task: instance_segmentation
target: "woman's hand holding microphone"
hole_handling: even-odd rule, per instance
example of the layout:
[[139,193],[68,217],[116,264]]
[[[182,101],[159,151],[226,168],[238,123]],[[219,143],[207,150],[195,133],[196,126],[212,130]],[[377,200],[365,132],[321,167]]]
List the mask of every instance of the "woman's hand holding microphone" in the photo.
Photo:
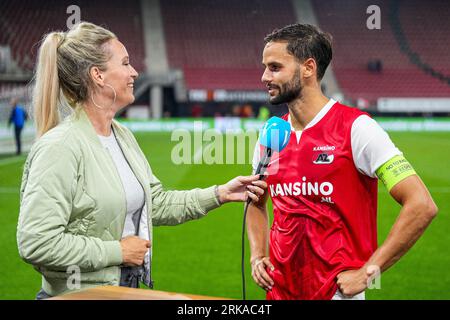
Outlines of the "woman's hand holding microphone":
[[[260,197],[262,196],[267,188],[267,183],[264,181],[259,179],[259,175],[255,175],[251,176],[240,176],[233,179],[223,185],[218,186],[216,189],[216,196],[221,204],[229,202],[244,202],[250,199],[254,202],[258,202]],[[122,264],[125,266],[139,266],[143,265],[145,256],[151,246],[150,241],[142,239],[136,236],[129,236],[124,238],[120,241],[122,252],[123,260]]]

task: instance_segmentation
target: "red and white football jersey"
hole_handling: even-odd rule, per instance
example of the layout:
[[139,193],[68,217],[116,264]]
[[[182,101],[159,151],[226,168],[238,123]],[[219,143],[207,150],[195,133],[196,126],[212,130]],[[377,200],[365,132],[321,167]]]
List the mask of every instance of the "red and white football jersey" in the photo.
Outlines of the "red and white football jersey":
[[[308,126],[301,132],[301,140],[293,133],[286,148],[272,156],[267,172],[268,191],[273,202],[274,218],[270,233],[270,258],[275,267],[274,271],[267,270],[275,283],[272,290],[267,293],[267,299],[331,299],[337,290],[336,275],[344,270],[361,268],[377,248],[377,179],[364,173],[355,166],[354,155],[352,148],[352,124],[365,112],[330,101],[327,112],[312,126]],[[387,160],[399,151],[391,144]],[[284,115],[283,119],[288,120],[288,115]]]

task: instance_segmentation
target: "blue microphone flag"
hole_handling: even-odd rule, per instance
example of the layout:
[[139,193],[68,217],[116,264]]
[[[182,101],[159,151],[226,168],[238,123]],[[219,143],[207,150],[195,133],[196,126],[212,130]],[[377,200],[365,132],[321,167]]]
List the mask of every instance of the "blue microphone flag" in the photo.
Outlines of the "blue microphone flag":
[[287,145],[289,141],[291,132],[291,125],[286,121],[278,117],[271,117],[264,125],[260,132],[259,140],[260,144],[271,150],[279,152],[284,149]]

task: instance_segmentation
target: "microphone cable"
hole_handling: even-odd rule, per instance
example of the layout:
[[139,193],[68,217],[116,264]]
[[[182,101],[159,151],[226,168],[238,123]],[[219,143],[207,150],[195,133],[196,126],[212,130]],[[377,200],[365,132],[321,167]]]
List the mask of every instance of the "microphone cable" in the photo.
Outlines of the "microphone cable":
[[[246,300],[246,293],[245,270],[245,239],[246,221],[247,213],[249,206],[251,202],[251,198],[248,198],[245,204],[244,211],[242,228],[241,247],[241,263],[242,285],[242,294],[243,300]],[[264,153],[263,157],[259,163],[255,173],[260,175],[259,180],[262,180],[264,177],[264,173],[269,163],[268,163],[272,155],[272,148],[267,148],[265,153]]]
[[250,202],[248,199],[245,205],[243,218],[242,237],[242,249],[241,264],[242,284],[242,294],[243,300],[246,300],[246,296],[245,275],[245,236],[246,218],[248,209]]

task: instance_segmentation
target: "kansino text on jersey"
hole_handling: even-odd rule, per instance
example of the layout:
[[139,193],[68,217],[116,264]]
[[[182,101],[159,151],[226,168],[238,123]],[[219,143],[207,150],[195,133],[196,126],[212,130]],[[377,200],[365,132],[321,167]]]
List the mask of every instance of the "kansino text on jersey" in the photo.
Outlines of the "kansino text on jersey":
[[272,197],[281,196],[300,196],[298,195],[309,196],[313,195],[320,196],[328,196],[332,194],[334,188],[332,183],[328,182],[321,182],[323,183],[315,182],[307,182],[305,177],[303,177],[303,181],[301,182],[282,183],[269,185],[269,189]]
[[313,148],[313,151],[333,151],[337,148],[335,146],[331,146],[325,145],[327,146],[317,146]]

